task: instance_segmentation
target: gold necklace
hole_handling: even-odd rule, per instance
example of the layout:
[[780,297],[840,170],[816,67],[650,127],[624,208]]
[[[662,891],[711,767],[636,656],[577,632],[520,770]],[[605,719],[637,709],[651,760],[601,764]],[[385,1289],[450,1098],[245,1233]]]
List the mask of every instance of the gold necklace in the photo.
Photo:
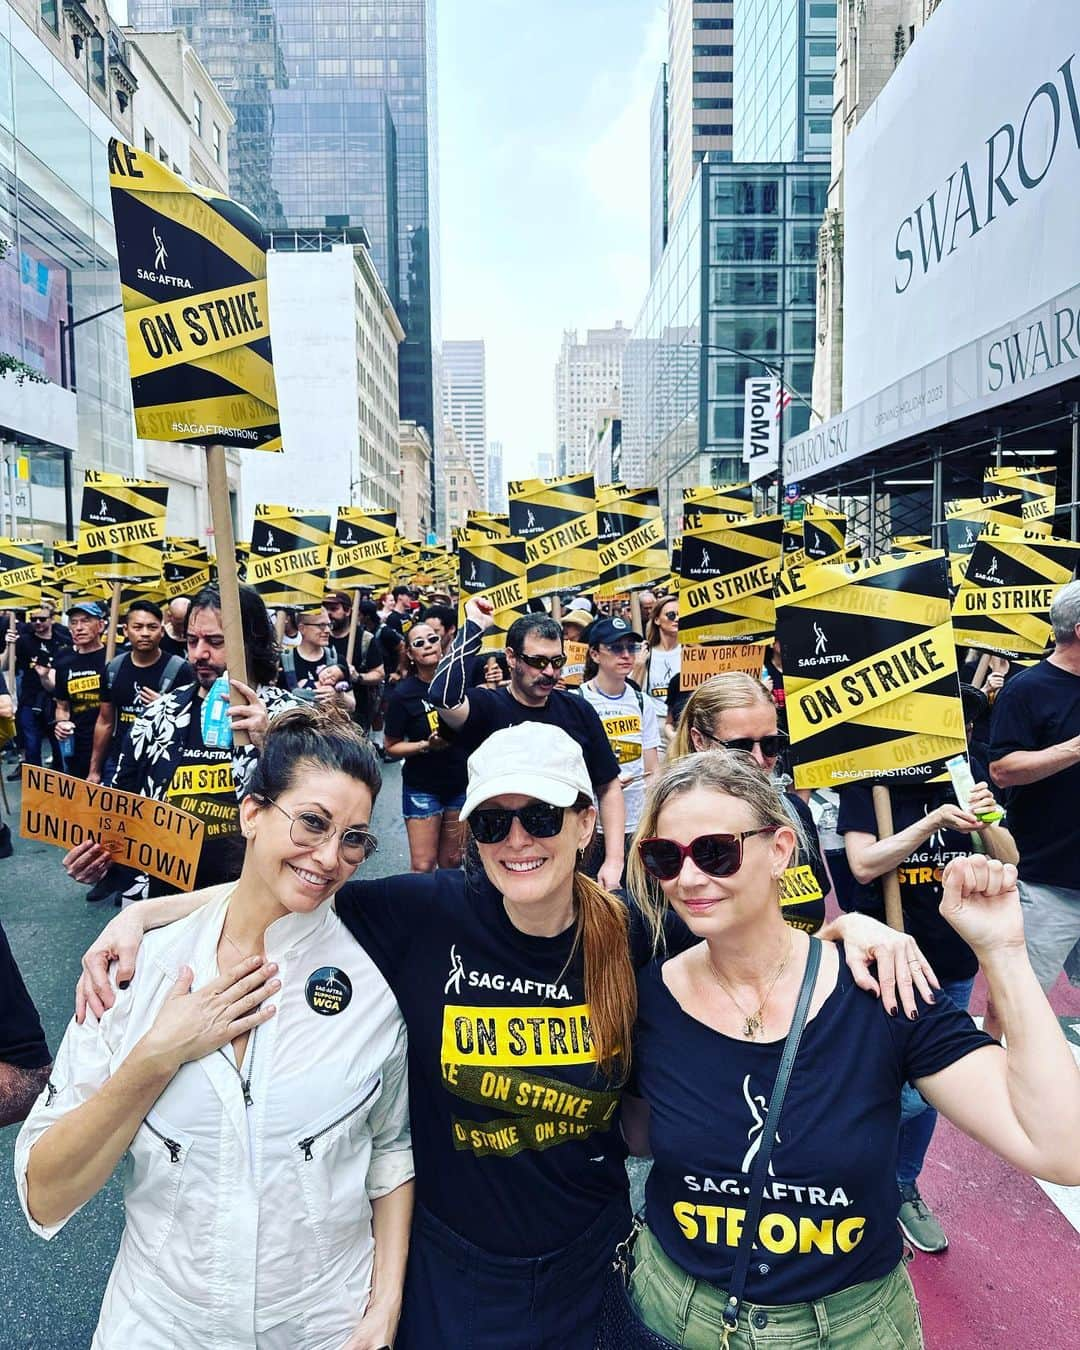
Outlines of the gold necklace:
[[743,1036],[753,1040],[763,1029],[763,1016],[766,1004],[777,982],[789,963],[793,949],[793,938],[789,929],[789,942],[787,952],[774,974],[757,1010],[753,1014],[748,1014],[722,979],[716,969],[706,948],[706,959],[710,970],[717,983],[734,1005],[743,1019]]
[[232,946],[234,950],[242,960],[247,960],[249,957],[257,954],[257,952],[251,952],[245,953],[228,934],[223,927],[221,936]]

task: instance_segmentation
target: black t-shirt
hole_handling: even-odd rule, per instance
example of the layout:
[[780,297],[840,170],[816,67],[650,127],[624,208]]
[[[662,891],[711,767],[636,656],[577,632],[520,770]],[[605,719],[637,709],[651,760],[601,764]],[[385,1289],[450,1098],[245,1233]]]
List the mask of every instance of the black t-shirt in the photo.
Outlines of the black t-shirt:
[[434,793],[447,800],[464,792],[467,781],[466,757],[454,731],[440,721],[437,708],[427,699],[428,685],[413,674],[395,684],[390,692],[384,727],[384,736],[390,740],[419,742],[438,732],[451,743],[448,749],[406,757],[402,761],[403,781],[407,787],[417,792]]
[[[113,747],[118,751],[124,736],[130,729],[136,719],[146,708],[139,694],[141,687],[155,692],[161,689],[165,671],[173,653],[165,652],[164,643],[154,664],[146,667],[135,665],[131,653],[127,654],[111,678],[107,670],[103,685],[103,701],[113,705],[115,715]],[[195,681],[195,671],[185,662],[169,686],[170,690],[189,685]]]
[[70,716],[75,725],[73,747],[77,758],[87,763],[92,748],[94,731],[101,702],[107,653],[103,647],[89,654],[82,654],[72,649],[62,652],[56,659],[55,699],[68,703]]
[[800,849],[781,879],[780,888],[781,910],[785,919],[791,926],[810,933],[817,932],[825,920],[825,896],[830,888],[829,874],[822,856],[817,828],[808,805],[794,793],[787,793],[784,799],[788,809],[801,822],[807,842],[807,849]]
[[677,725],[683,710],[691,695],[692,691],[682,692],[680,684],[680,676],[675,674],[669,682],[667,692],[667,714],[673,725]]
[[[194,887],[198,889],[236,879],[242,864],[243,847],[230,748],[210,748],[205,745],[202,733],[203,698],[197,696],[192,702],[190,723],[186,730],[183,750],[164,798],[173,805],[191,813],[204,822],[205,832]],[[170,893],[172,889],[166,883],[150,878],[150,896]]]
[[289,649],[289,655],[295,672],[295,681],[290,681],[283,667],[278,680],[279,685],[283,688],[313,689],[318,685],[318,675],[331,664],[336,664],[336,653],[332,647],[327,647],[317,659],[311,660],[301,655],[299,646]]
[[[896,1168],[901,1089],[908,1079],[929,1076],[992,1041],[943,995],[931,1006],[920,1002],[917,1020],[888,1016],[879,1000],[855,986],[840,949],[838,984],[804,1031],[779,1124],[745,1296],[754,1303],[779,1305],[816,1300],[853,1285],[885,1277],[901,1260],[902,1242],[897,1226]],[[747,1184],[779,1065],[784,1040],[763,1043],[725,1036],[687,1014],[664,984],[658,961],[638,973],[639,1004],[630,1090],[649,1102],[653,1166],[645,1189],[649,1226],[665,1252],[684,1272],[727,1288],[745,1215]]]
[[0,927],[0,1062],[25,1070],[34,1070],[47,1066],[51,1059],[38,1013],[26,988],[2,927]]
[[[552,939],[523,934],[510,923],[500,896],[482,875],[472,881],[463,870],[445,870],[346,884],[335,898],[337,913],[382,971],[399,1002],[409,1033],[409,1087],[418,1201],[461,1236],[487,1250],[504,1255],[534,1256],[559,1249],[581,1235],[613,1198],[626,1193],[625,1149],[618,1126],[618,1092],[599,1079],[589,1039],[581,949],[574,950],[573,928]],[[631,937],[635,963],[644,964],[651,950],[634,909]],[[668,942],[677,950],[692,939],[673,930]]]
[[183,638],[173,638],[166,630],[163,634],[160,644],[160,650],[167,655],[177,655],[186,660],[187,653],[186,642]]
[[[941,878],[945,866],[953,857],[972,853],[972,836],[947,828],[936,832],[897,868],[905,929],[915,940],[939,977],[950,981],[973,978],[979,966],[973,951],[938,912],[942,896]],[[890,785],[894,831],[899,833],[944,803],[956,801],[950,785],[941,784]],[[842,835],[851,830],[878,836],[870,783],[856,783],[840,789],[837,832]],[[879,878],[866,885],[854,882],[853,909],[884,919],[884,897]],[[985,773],[973,759],[971,765],[976,782],[985,779]]]
[[23,673],[20,691],[20,702],[28,706],[42,707],[51,696],[45,692],[35,667],[35,663],[55,666],[60,652],[73,649],[71,640],[54,625],[52,634],[49,638],[35,636],[29,632],[21,632],[15,644],[16,658],[16,669]]
[[537,722],[560,727],[581,746],[588,772],[594,788],[601,787],[619,776],[619,768],[598,714],[583,698],[554,689],[545,704],[539,707],[528,707],[516,700],[507,687],[495,689],[478,687],[468,691],[469,716],[459,735],[467,756],[496,731],[528,722]]
[[404,614],[392,609],[384,620],[384,625],[392,628],[403,637],[408,633],[414,622],[411,612]]
[[[1006,795],[1007,823],[1020,854],[1019,875],[1024,882],[1074,889],[1079,887],[1075,842],[1078,801],[1080,797],[1080,762],[1075,764],[1038,782],[1009,789]],[[991,725],[991,763],[1018,749],[1028,751],[1046,749],[1080,734],[1080,677],[1046,661],[1013,677],[1000,692],[994,706]]]

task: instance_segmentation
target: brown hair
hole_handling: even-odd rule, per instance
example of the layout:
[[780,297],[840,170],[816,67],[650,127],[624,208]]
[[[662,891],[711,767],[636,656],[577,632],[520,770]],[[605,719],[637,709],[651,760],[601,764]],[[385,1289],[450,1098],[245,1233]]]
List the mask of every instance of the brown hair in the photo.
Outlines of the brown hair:
[[634,834],[627,858],[627,890],[634,898],[650,928],[655,951],[661,946],[667,902],[657,881],[646,871],[638,850],[640,841],[656,836],[659,814],[672,799],[695,790],[707,790],[742,801],[750,806],[756,827],[772,826],[789,828],[795,833],[796,843],[792,856],[807,846],[802,824],[787,811],[780,791],[752,760],[742,754],[719,750],[689,755],[675,762],[668,761],[664,770],[647,795],[642,817]]
[[760,704],[775,708],[772,698],[759,680],[743,672],[725,672],[710,678],[692,692],[681,714],[674,739],[666,754],[666,762],[670,764],[679,759],[697,752],[691,737],[691,730],[695,729],[707,739],[715,734],[714,729],[717,717],[730,709],[750,707]]
[[656,597],[656,602],[646,625],[644,637],[647,646],[650,650],[656,647],[661,639],[661,633],[659,627],[659,620],[664,608],[671,603],[675,603],[678,607],[678,595],[664,595]]
[[[623,1083],[629,1072],[633,1026],[637,1010],[636,974],[630,952],[629,912],[626,904],[607,891],[579,868],[574,873],[572,894],[576,916],[574,939],[568,961],[572,961],[579,948],[583,954],[585,998],[589,1008],[590,1033],[599,1070],[609,1081]],[[570,809],[579,814],[594,804],[589,797],[580,795]],[[475,842],[469,851],[475,853]]]

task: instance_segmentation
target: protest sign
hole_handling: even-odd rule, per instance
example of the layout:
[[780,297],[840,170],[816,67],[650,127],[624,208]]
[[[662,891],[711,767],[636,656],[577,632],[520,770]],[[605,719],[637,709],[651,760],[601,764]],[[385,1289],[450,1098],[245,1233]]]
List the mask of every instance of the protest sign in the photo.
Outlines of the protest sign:
[[330,543],[330,516],[324,514],[269,504],[258,504],[256,508],[247,570],[249,581],[270,606],[295,606],[300,608],[317,609],[322,605],[326,588],[326,572]]
[[80,582],[86,588],[98,579],[160,579],[164,552],[165,526],[168,491],[166,484],[91,470],[86,470],[82,497],[77,551]]
[[699,531],[685,531],[682,537],[679,629],[681,641],[700,642],[709,639],[763,639],[772,637],[775,621],[771,587],[780,567],[783,524],[781,516],[746,517],[733,522],[720,521]]
[[751,643],[697,645],[684,643],[681,648],[680,692],[685,693],[697,688],[715,675],[732,671],[742,672],[758,678],[761,673],[767,648],[763,645]]
[[525,539],[530,599],[556,594],[564,590],[595,586],[597,575],[597,522],[593,475],[587,474],[554,478],[513,481],[508,484],[511,535]]
[[564,653],[566,657],[566,661],[560,673],[563,681],[566,686],[571,688],[580,686],[583,681],[585,665],[588,655],[588,643],[565,641],[564,646]]
[[987,526],[994,531],[993,537],[979,537],[968,559],[965,573],[954,600],[952,614],[956,643],[1016,659],[1023,656],[1041,656],[1052,640],[1048,609],[1056,592],[1074,578],[1080,558],[1080,544]]
[[193,890],[204,833],[203,822],[168,803],[110,787],[88,783],[78,778],[24,763],[19,836],[68,849],[92,839],[111,853],[114,863],[147,873],[183,891]]
[[0,537],[0,608],[15,609],[25,609],[39,604],[42,590],[44,546],[41,542]]
[[815,562],[845,553],[847,514],[810,506],[802,519],[803,545],[807,561]]
[[660,513],[658,489],[654,487],[629,488],[624,485],[604,485],[597,490],[597,553],[598,575],[596,597],[602,600],[614,599],[617,595],[656,584],[669,575],[669,567],[664,524]]
[[484,632],[480,649],[481,653],[500,652],[505,649],[507,632],[514,621],[528,613],[528,588],[527,547],[525,541],[514,536],[494,537],[463,531],[459,536],[458,562],[459,574],[459,627],[464,628],[466,602],[471,599],[484,599],[493,607],[493,623]]
[[362,588],[385,591],[391,587],[397,538],[397,513],[393,511],[366,511],[352,507],[340,507],[337,513],[329,559],[328,585],[330,589],[346,591]]

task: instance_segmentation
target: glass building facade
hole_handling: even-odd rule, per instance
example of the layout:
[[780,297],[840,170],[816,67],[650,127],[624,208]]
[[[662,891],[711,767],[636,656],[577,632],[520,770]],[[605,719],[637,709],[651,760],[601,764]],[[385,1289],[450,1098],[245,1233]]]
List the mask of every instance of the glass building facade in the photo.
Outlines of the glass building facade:
[[650,276],[654,275],[659,264],[668,239],[668,100],[667,67],[665,63],[661,67],[650,110]]
[[[779,372],[790,387],[809,401],[814,360],[817,238],[830,176],[829,164],[732,164],[703,162],[670,236],[625,353],[623,376],[623,473],[629,483],[657,482],[670,530],[679,530],[683,486],[732,483],[742,478],[743,403],[745,379],[763,372],[762,362]],[[785,411],[782,432],[785,439],[807,429],[810,409],[796,398]]]
[[364,227],[371,241],[372,255],[407,335],[399,353],[401,417],[418,422],[436,439],[441,431],[437,354],[440,342],[438,229],[435,0],[129,0],[130,21],[139,28],[183,28],[237,117],[230,135],[230,191],[275,231]]
[[734,160],[744,162],[829,161],[831,151],[832,83],[836,62],[837,2],[826,0],[735,0],[734,47]]

